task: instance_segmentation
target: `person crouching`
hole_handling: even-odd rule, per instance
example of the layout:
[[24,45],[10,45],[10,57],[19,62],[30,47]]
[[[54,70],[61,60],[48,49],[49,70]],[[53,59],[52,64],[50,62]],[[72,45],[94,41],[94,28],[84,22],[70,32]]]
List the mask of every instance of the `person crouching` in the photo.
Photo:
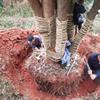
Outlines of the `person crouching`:
[[36,48],[40,49],[42,46],[42,40],[40,36],[36,35],[29,35],[28,38],[28,43],[30,46],[31,47],[34,49]]

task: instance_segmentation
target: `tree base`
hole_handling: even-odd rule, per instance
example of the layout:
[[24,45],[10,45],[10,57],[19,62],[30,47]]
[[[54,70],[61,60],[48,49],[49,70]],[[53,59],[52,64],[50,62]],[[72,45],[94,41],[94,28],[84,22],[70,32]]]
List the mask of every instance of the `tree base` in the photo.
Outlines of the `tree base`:
[[[83,39],[82,43],[81,48],[79,48],[79,52],[81,60],[80,58],[77,66],[76,64],[72,69],[68,76],[67,75],[68,71],[62,68],[61,68],[60,64],[52,61],[46,57],[42,57],[40,61],[39,62],[36,58],[35,60],[35,56],[34,51],[31,57],[29,58],[32,60],[27,59],[27,62],[31,63],[28,66],[26,65],[30,72],[33,77],[37,83],[39,87],[38,88],[43,91],[47,92],[53,95],[60,96],[64,96],[69,95],[78,89],[80,85],[84,80],[84,76],[85,77],[83,74],[84,70],[84,56],[88,56],[86,55],[92,52],[92,48],[91,50],[87,44],[86,46],[86,42]],[[85,49],[81,49],[83,48],[82,46],[85,45],[86,47]],[[91,42],[89,41],[87,40],[87,42]],[[91,40],[93,41],[92,38]],[[96,44],[98,44],[97,42]],[[88,50],[89,48],[89,52]],[[90,37],[91,39],[91,36]]]
[[83,71],[83,66],[82,68],[80,64],[80,67],[76,66],[74,66],[68,76],[67,77],[68,70],[66,70],[62,68],[61,69],[60,63],[57,63],[52,61],[45,56],[46,57],[41,57],[40,61],[39,59],[38,61],[35,56],[37,55],[33,52],[32,56],[29,57],[26,62],[26,65],[33,77],[39,86],[39,89],[43,91],[47,92],[53,95],[59,96],[63,96],[71,94],[72,92],[73,91],[77,89],[79,85],[82,81],[82,76],[81,78]]

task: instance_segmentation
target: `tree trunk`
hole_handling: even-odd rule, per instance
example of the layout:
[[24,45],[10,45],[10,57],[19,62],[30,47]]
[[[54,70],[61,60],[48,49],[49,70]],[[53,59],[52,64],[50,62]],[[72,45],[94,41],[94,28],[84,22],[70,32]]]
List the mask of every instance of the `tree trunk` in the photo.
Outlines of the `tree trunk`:
[[94,3],[92,8],[87,15],[88,17],[88,19],[93,20],[94,20],[95,17],[98,11],[99,8],[100,10],[100,0],[94,0]]
[[[54,61],[56,62],[60,60],[64,54],[65,50],[65,43],[68,38],[67,35],[67,8],[68,10],[67,6],[68,2],[67,0],[57,0],[57,5],[55,8],[56,9],[57,6],[57,13],[56,11],[57,15],[56,26],[56,42],[55,51],[57,52],[54,52],[48,51],[47,54],[49,57],[50,58]],[[55,6],[56,4],[56,0],[55,1]]]
[[61,57],[64,53],[65,49],[65,41],[68,39],[67,34],[67,2],[68,4],[67,0],[57,0],[57,18],[58,16],[57,21],[57,27],[56,31],[57,29],[56,34],[56,47],[55,48],[56,52],[61,54]]
[[50,48],[55,48],[56,32],[56,20],[55,16],[56,18],[55,14],[54,10],[55,12],[55,5],[54,0],[43,0],[43,12],[44,16],[46,19],[48,23],[49,29],[49,44]]
[[67,28],[68,40],[72,42],[73,42],[74,38],[74,29],[73,16],[73,8],[74,4],[73,6],[73,0],[68,0],[67,6],[68,8],[67,14],[68,12],[67,17],[68,17]]
[[73,54],[78,51],[75,50],[77,50],[82,39],[86,33],[90,31],[93,25],[92,20],[89,20],[87,17],[85,24],[80,31],[79,34],[77,34],[72,45],[71,52]]
[[43,4],[44,0],[39,1],[41,0],[28,0],[34,12],[35,16],[34,15],[35,21],[34,19],[35,23],[34,30],[40,33],[41,33],[42,36],[44,40],[44,42],[46,49],[49,47],[49,34],[48,36],[49,29],[47,20],[43,17],[46,16],[44,17],[48,16],[43,13],[46,13],[42,11],[44,11],[44,6],[43,8],[44,4],[44,2]]
[[74,28],[73,18],[73,14],[71,13],[69,13],[68,16],[67,28],[68,40],[71,42],[75,41],[74,40],[75,35]]
[[95,1],[92,8],[91,9],[87,15],[86,21],[84,25],[80,31],[79,34],[77,34],[71,49],[71,53],[74,54],[76,52],[77,54],[77,50],[81,41],[85,34],[87,34],[91,29],[93,25],[93,22],[97,13],[98,9],[100,8],[100,4],[99,0],[95,0]]
[[[36,18],[36,24],[37,28],[35,28],[38,32],[42,33],[42,35],[44,38],[44,40],[46,44],[46,46],[47,50],[49,45],[52,49],[53,48],[55,47],[56,52],[60,54],[61,54],[61,58],[64,53],[65,49],[65,41],[68,40],[67,33],[68,32],[69,34],[73,33],[73,30],[72,17],[69,17],[67,13],[71,14],[72,12],[72,4],[71,6],[72,2],[69,0],[41,0],[41,3],[40,0],[28,0],[30,3],[32,8],[33,8]],[[92,23],[96,15],[97,11],[100,7],[99,8],[100,3],[99,0],[95,0],[95,1],[92,8],[88,14],[86,19],[86,23],[85,24],[80,31],[79,34],[77,34],[72,47],[71,50],[72,54],[75,53],[76,50],[80,42],[84,36],[89,30],[90,32],[91,26],[92,28]],[[55,5],[56,5],[57,2],[57,23],[55,26],[55,18],[53,17],[54,15],[54,10],[56,9]],[[56,47],[55,45],[55,39],[56,41]],[[56,31],[56,37],[55,34],[55,29]],[[69,40],[72,36],[70,37],[69,35]],[[68,17],[69,19],[69,21],[68,21]],[[66,24],[68,23],[68,25]],[[68,26],[68,28],[66,27]]]
[[43,13],[42,6],[39,0],[28,0],[35,14],[35,16],[42,17],[43,17]]
[[54,4],[53,0],[43,0],[42,4],[43,2],[43,13],[45,18],[49,18],[53,16],[54,14]]
[[57,14],[58,18],[60,21],[64,21],[67,20],[67,2],[68,4],[67,0],[57,0]]

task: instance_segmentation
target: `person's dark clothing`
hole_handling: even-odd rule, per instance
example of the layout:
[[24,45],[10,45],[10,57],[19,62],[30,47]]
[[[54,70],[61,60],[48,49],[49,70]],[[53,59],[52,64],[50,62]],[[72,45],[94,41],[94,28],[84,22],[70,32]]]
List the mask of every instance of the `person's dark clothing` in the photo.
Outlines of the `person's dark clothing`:
[[80,22],[79,18],[82,18],[81,14],[85,13],[86,9],[85,8],[82,4],[75,3],[74,6],[73,15],[73,19],[74,25],[78,25],[79,31],[81,28],[81,24],[82,26],[83,20],[82,22],[83,18]]
[[[88,59],[88,63],[90,68],[91,69],[93,74],[97,74],[95,75],[97,76],[95,80],[99,82],[100,84],[100,62],[97,57],[99,54],[100,56],[100,53],[94,53],[90,55]],[[85,77],[83,78],[88,77],[88,73],[87,73],[89,69],[88,70],[87,63],[84,68],[84,73]]]
[[41,48],[42,40],[41,42],[40,38],[35,37],[35,45],[39,50]]
[[100,70],[100,63],[97,57],[99,54],[100,56],[100,53],[95,53],[91,54],[91,55],[88,59],[88,63],[91,69],[91,70],[96,71],[96,70]]
[[[29,35],[28,40],[30,42],[30,46],[33,48],[37,47],[39,50],[41,47],[42,41],[40,37],[36,35],[37,36],[33,35],[35,36],[32,35]],[[32,43],[34,40],[34,44]]]
[[99,54],[100,56],[100,53],[95,53],[91,54],[91,55],[88,59],[88,63],[93,73],[96,74],[97,78],[96,76],[96,79],[100,80],[100,62],[97,57]]

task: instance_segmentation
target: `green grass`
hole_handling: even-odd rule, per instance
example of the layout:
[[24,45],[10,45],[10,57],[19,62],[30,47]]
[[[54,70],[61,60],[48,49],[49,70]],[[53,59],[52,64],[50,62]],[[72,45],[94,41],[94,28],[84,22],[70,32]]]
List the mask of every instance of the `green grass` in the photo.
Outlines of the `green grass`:
[[3,17],[6,16],[6,17],[9,16],[14,17],[12,16],[17,17],[32,17],[33,15],[33,11],[29,5],[30,4],[18,4],[20,5],[11,6],[13,5],[8,6],[5,8],[3,8],[0,14],[2,18]]
[[12,6],[8,6],[5,8],[1,8],[0,11],[0,29],[6,29],[10,28],[15,27],[26,29],[27,29],[31,28],[34,23],[33,16],[34,12],[33,11],[29,5],[30,4],[20,4],[18,5]]
[[0,29],[6,29],[16,27],[25,29],[29,29],[32,28],[32,27],[34,23],[34,18],[33,17],[23,18],[9,17],[1,17],[0,20]]

